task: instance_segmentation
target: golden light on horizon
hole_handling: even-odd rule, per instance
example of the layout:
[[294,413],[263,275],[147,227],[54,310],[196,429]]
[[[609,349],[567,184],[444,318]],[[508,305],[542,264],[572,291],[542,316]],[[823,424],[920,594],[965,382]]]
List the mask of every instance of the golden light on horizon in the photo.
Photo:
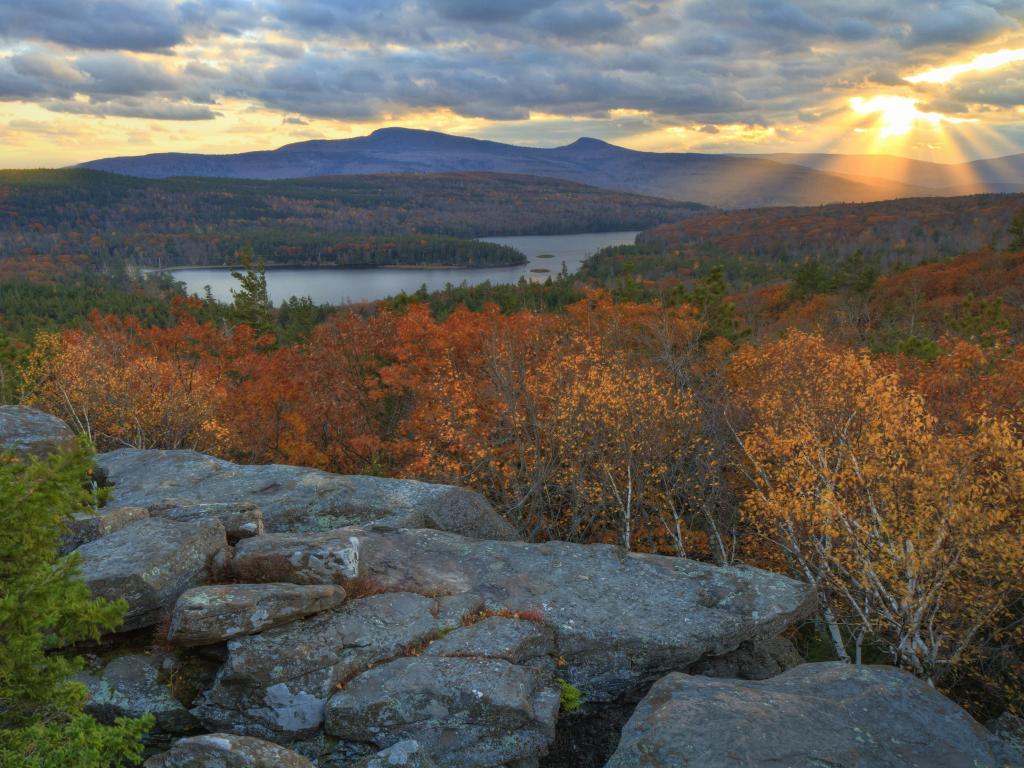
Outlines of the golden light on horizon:
[[1019,49],[1004,49],[994,52],[978,54],[967,62],[929,69],[914,75],[902,78],[907,82],[914,84],[939,84],[946,83],[962,75],[977,72],[983,72],[999,68],[1013,63],[1024,62],[1024,48]]
[[940,113],[920,111],[917,106],[920,100],[911,97],[892,95],[877,95],[868,99],[861,97],[854,97],[849,100],[849,105],[855,113],[868,116],[877,115],[877,129],[879,139],[883,141],[896,137],[906,136],[920,124],[938,128],[943,123],[960,123],[973,122],[972,120],[947,116]]

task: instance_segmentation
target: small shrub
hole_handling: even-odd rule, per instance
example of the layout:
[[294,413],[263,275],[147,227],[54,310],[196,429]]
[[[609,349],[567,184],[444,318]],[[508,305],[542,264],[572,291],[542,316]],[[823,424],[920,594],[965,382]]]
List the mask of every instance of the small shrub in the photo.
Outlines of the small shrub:
[[570,713],[578,709],[583,702],[583,697],[581,691],[566,680],[558,678],[557,680],[560,690],[560,710],[566,713]]

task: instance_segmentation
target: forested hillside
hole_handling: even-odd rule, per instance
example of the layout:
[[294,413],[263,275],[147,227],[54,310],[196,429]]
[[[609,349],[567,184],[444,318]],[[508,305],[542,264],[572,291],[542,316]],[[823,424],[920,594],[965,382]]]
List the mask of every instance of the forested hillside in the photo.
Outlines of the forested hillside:
[[790,277],[799,265],[807,261],[834,264],[856,255],[883,271],[987,248],[1004,248],[1009,241],[1008,228],[1014,215],[1024,204],[1024,195],[979,195],[966,197],[901,199],[877,203],[832,205],[806,208],[769,208],[710,213],[651,228],[640,235],[637,246],[606,249],[587,262],[581,274],[591,280],[612,279],[627,273],[646,280],[680,280],[699,275],[713,265],[723,265],[732,285],[750,287]]
[[443,264],[474,267],[519,263],[522,257],[509,249],[450,237],[471,238],[486,235],[569,233],[640,229],[703,211],[701,206],[602,190],[557,180],[487,174],[454,174],[353,176],[271,182],[246,180],[186,179],[146,180],[87,170],[0,172],[0,272],[53,272],[52,265],[60,262],[65,270],[87,265],[108,270],[121,263],[157,266],[234,263],[236,250],[249,243],[267,263],[364,266],[388,264]]

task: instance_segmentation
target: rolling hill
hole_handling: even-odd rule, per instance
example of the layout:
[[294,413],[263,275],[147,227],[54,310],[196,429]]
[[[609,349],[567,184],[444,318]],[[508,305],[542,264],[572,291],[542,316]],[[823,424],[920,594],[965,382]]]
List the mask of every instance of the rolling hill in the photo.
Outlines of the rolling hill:
[[728,208],[746,208],[773,205],[815,205],[833,202],[860,202],[923,194],[922,190],[891,179],[866,178],[854,179],[797,164],[756,157],[692,153],[656,153],[631,150],[586,137],[565,146],[553,148],[524,147],[419,130],[387,127],[360,138],[310,141],[286,145],[278,149],[226,155],[168,153],[103,159],[85,163],[82,167],[147,178],[191,176],[260,179],[278,179],[347,174],[466,172],[506,173],[558,178],[598,187]]
[[237,249],[248,243],[269,263],[370,265],[417,263],[440,263],[477,266],[509,262],[510,256],[470,241],[452,239],[495,235],[540,234],[638,230],[708,211],[704,206],[595,188],[557,179],[478,173],[359,175],[279,180],[204,178],[147,179],[83,169],[0,172],[0,264],[20,268],[27,262],[75,257],[77,264],[102,267],[123,261],[151,266],[230,263]]
[[580,273],[583,278],[611,281],[626,272],[646,280],[684,280],[704,273],[709,266],[722,265],[731,284],[740,287],[754,286],[789,277],[798,265],[809,262],[834,265],[850,258],[861,259],[884,270],[954,257],[964,253],[1004,249],[1009,243],[1009,226],[1016,213],[1024,208],[1024,195],[992,194],[963,197],[910,198],[862,204],[840,204],[810,207],[784,207],[712,212],[652,228],[639,235],[637,245],[605,249],[586,262]]

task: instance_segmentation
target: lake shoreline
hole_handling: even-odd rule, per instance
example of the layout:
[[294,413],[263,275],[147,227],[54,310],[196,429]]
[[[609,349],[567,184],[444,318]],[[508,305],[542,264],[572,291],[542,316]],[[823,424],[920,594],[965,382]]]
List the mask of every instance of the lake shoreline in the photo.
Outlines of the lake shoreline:
[[[498,266],[457,266],[408,264],[392,265],[336,266],[273,263],[267,266],[268,294],[276,306],[294,296],[308,297],[317,304],[342,305],[375,301],[404,293],[412,294],[423,288],[429,291],[444,290],[453,286],[475,286],[486,282],[495,285],[514,285],[520,281],[539,282],[554,278],[562,270],[574,275],[586,258],[605,247],[635,242],[637,230],[606,233],[582,233],[571,235],[532,235],[490,239],[486,241],[511,247],[526,258],[523,262]],[[208,285],[215,298],[230,302],[238,283],[229,273],[241,270],[241,265],[201,265],[150,268],[153,273],[164,272],[183,284],[190,295],[203,296]]]
[[[483,265],[410,264],[386,264],[378,265],[304,264],[282,263],[267,263],[263,265],[266,271],[279,270],[379,270],[393,269],[400,270],[476,270],[509,268],[529,265],[529,259],[525,258],[523,260],[505,264]],[[238,270],[246,268],[242,264],[226,265],[182,265],[166,267],[139,267],[145,274],[174,272],[186,270]]]

